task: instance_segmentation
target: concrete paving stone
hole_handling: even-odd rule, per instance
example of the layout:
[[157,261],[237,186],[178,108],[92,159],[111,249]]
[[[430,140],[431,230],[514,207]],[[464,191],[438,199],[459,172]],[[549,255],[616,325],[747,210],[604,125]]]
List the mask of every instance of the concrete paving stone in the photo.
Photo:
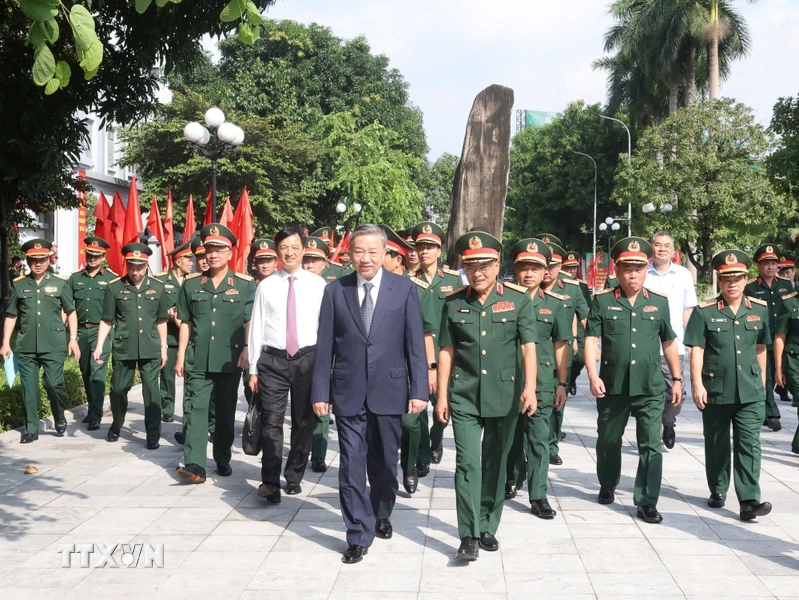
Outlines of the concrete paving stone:
[[588,577],[595,592],[599,598],[608,598],[620,595],[635,595],[640,598],[661,594],[671,596],[681,596],[682,592],[670,574],[666,573],[638,573],[630,571],[624,574],[589,573]]
[[750,574],[724,575],[717,575],[711,572],[706,572],[699,574],[695,573],[685,574],[672,574],[683,593],[687,595],[701,595],[712,596],[720,593],[727,596],[734,596],[748,598],[759,596],[767,596],[770,592],[757,576]]

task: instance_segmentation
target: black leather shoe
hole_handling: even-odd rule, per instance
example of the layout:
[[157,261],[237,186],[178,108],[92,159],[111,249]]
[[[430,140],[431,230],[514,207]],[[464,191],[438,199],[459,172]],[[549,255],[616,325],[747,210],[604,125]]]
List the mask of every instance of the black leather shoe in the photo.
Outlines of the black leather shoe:
[[190,483],[197,484],[206,482],[206,473],[205,469],[193,463],[190,463],[185,465],[179,465],[176,469],[176,474],[182,479]]
[[285,490],[287,495],[299,495],[302,491],[300,484],[296,483],[287,483]]
[[61,435],[66,431],[67,427],[67,421],[64,419],[55,422],[55,430],[58,435]]
[[431,463],[436,464],[440,464],[443,454],[443,443],[436,448],[431,448]]
[[417,491],[418,485],[418,477],[417,468],[412,469],[403,473],[403,486],[406,492],[411,495]]
[[795,397],[794,397],[791,402],[791,406],[795,408],[799,407],[799,399],[798,399]]
[[217,463],[216,471],[219,476],[226,477],[230,476],[233,472],[232,468],[229,463]]
[[752,520],[759,516],[765,516],[771,513],[772,507],[771,503],[767,502],[759,502],[755,500],[740,501],[740,513],[739,513],[741,520],[746,521]]
[[563,460],[561,458],[558,454],[553,454],[555,455],[550,455],[549,460],[549,464],[552,465],[561,465],[563,464]]
[[350,545],[347,550],[342,556],[342,562],[345,564],[354,564],[360,562],[367,553],[368,555],[368,549],[361,546],[355,545]]
[[281,502],[281,492],[279,487],[275,485],[269,485],[261,484],[258,489],[258,496],[265,499],[270,503],[277,504]]
[[725,506],[726,498],[726,494],[712,493],[709,498],[707,502],[708,506],[715,509],[721,508]]
[[20,441],[21,444],[28,444],[33,442],[34,441],[38,440],[38,434],[24,433],[21,438]]
[[531,513],[539,518],[548,520],[554,518],[557,514],[555,510],[551,507],[546,498],[543,499],[531,501]]
[[648,523],[658,523],[662,522],[663,518],[661,514],[657,510],[655,505],[649,504],[651,505],[646,505],[638,506],[637,512],[637,516],[643,520]]
[[99,430],[100,428],[100,422],[96,420],[90,420],[88,424],[87,429],[88,431],[92,431]]
[[311,466],[313,472],[322,473],[326,471],[328,467],[327,466],[323,459],[316,458],[311,460]]
[[388,539],[392,538],[393,534],[393,528],[389,518],[383,519],[377,519],[375,526],[375,535],[379,538],[384,539]]
[[172,413],[164,413],[162,416],[162,422],[169,423],[174,422],[174,417]]
[[487,532],[483,532],[485,533],[481,533],[479,540],[479,547],[486,551],[493,552],[499,550],[499,545],[498,541],[495,536]]
[[567,438],[567,434],[564,432],[562,432],[561,435],[560,439],[563,440],[565,440]]
[[146,444],[146,448],[149,450],[156,450],[160,448],[160,444],[158,440],[147,440]]
[[430,472],[430,464],[417,463],[416,468],[417,474],[419,478],[423,478],[427,476]]
[[576,383],[571,383],[570,387],[569,388],[569,394],[572,396],[576,396],[577,392],[577,390]]
[[214,436],[214,432],[209,432],[209,434],[208,439],[209,443],[214,444],[215,437]]
[[766,426],[774,432],[779,432],[782,428],[782,426],[779,418],[772,417],[766,420]]
[[461,538],[461,543],[456,553],[456,560],[474,561],[478,559],[479,555],[479,548],[477,539],[470,537]]
[[792,447],[791,449],[792,453],[799,455],[799,449],[794,448]]
[[668,449],[672,449],[675,445],[676,437],[674,426],[670,426],[664,425],[663,428],[662,438],[664,446]]
[[186,434],[181,431],[174,433],[174,438],[177,443],[184,446],[186,437],[185,435]]
[[517,489],[515,485],[510,483],[505,483],[505,499],[508,500],[515,498],[517,494]]
[[109,428],[107,435],[107,441],[112,442],[117,442],[119,438],[120,434],[120,432],[112,428]]
[[600,489],[598,496],[598,503],[605,505],[612,504],[615,500],[615,489],[606,490],[608,489]]
[[790,396],[789,396],[786,391],[785,393],[779,394],[779,397],[780,401],[785,402],[791,402],[792,400]]
[[87,415],[82,421],[83,424],[89,423],[91,419],[90,418],[88,414]]

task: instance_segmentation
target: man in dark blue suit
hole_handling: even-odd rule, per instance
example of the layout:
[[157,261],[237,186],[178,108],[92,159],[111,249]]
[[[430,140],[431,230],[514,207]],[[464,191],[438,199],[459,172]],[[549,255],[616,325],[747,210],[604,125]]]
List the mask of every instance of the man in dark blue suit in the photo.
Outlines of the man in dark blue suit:
[[[426,409],[428,398],[428,383],[423,324],[416,286],[410,280],[382,270],[386,241],[386,234],[376,225],[361,225],[351,235],[351,256],[355,272],[329,284],[325,289],[321,308],[311,395],[313,410],[319,417],[327,415],[332,401],[339,437],[340,456],[339,477],[341,510],[347,529],[348,548],[341,560],[347,564],[359,562],[377,536],[383,539],[391,538],[393,532],[390,520],[398,489],[397,464],[401,433],[401,416],[405,413],[418,413]],[[370,487],[368,496],[366,490],[367,474]]]

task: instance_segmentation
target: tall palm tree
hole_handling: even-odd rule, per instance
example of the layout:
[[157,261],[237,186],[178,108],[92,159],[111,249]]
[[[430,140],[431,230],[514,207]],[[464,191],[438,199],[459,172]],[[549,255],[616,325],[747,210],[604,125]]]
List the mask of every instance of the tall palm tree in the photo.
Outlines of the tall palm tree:
[[[711,101],[719,98],[719,84],[721,72],[721,47],[723,42],[731,38],[739,38],[741,50],[740,58],[747,55],[750,47],[748,29],[743,20],[732,8],[732,3],[724,0],[696,0],[701,6],[706,10],[707,20],[708,57],[709,75],[709,96]],[[758,0],[745,0],[751,4]]]

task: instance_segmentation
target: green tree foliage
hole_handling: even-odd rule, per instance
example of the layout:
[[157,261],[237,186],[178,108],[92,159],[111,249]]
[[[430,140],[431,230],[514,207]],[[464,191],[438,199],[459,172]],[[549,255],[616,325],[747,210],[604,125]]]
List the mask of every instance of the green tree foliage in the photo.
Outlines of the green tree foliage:
[[[643,218],[643,230],[636,228],[636,234],[648,235],[664,227],[673,234],[694,264],[706,274],[712,254],[726,247],[755,247],[764,239],[773,236],[790,208],[769,183],[763,159],[774,147],[773,137],[754,121],[751,109],[730,99],[723,99],[716,102],[703,102],[677,112],[660,125],[647,130],[640,138],[630,168],[624,162],[619,166],[613,198],[620,203],[632,202],[635,213],[640,215],[642,205],[650,202],[658,206],[669,202],[675,209],[667,213],[655,212]],[[696,242],[696,257],[689,250],[687,241]]]
[[795,209],[799,204],[799,95],[795,97],[780,98],[774,106],[770,128],[770,132],[778,137],[778,145],[776,150],[767,157],[766,164],[769,176],[773,186],[778,192],[791,199],[794,208],[780,232],[783,234],[778,241],[785,243],[787,247],[796,248],[799,235],[799,212]]
[[449,219],[450,207],[456,169],[459,161],[459,157],[445,152],[432,163],[425,165],[425,171],[421,185],[424,196],[423,219],[433,221],[446,228]]
[[611,125],[599,118],[600,108],[599,104],[587,106],[581,101],[572,103],[551,123],[539,129],[527,128],[513,138],[507,205],[505,234],[506,242],[548,231],[559,236],[568,248],[590,252],[593,238],[589,232],[593,226],[594,168],[590,160],[573,153],[579,151],[593,156],[598,165],[598,220],[626,212],[609,199],[613,190],[614,175],[620,159],[627,160],[627,137],[623,127]]

